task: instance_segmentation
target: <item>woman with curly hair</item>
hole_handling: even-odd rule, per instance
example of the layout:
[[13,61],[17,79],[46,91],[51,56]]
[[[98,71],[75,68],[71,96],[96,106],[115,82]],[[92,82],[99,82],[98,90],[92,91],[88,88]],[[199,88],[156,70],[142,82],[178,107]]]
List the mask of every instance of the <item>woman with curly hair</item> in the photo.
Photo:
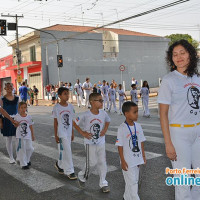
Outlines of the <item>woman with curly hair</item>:
[[[181,40],[172,44],[167,51],[167,61],[172,71],[163,78],[161,86],[159,90],[158,101],[160,109],[160,121],[162,130],[164,137],[167,157],[171,160],[173,169],[180,169],[184,168],[189,169],[193,168],[194,169],[200,167],[200,112],[200,79],[197,66],[198,60],[196,49],[186,40]],[[196,200],[200,198],[200,187],[180,186],[175,186],[175,200]],[[174,176],[180,176],[179,174]]]

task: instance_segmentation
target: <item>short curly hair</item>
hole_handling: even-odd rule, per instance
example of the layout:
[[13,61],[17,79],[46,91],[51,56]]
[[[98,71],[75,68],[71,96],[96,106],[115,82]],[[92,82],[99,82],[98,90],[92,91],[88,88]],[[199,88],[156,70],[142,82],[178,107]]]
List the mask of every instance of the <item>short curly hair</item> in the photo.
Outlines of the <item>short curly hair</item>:
[[189,54],[190,58],[190,62],[188,67],[185,72],[188,76],[192,77],[195,74],[199,75],[197,64],[198,64],[199,58],[196,51],[195,47],[186,40],[182,39],[182,40],[177,41],[173,43],[173,44],[169,46],[167,53],[166,60],[168,64],[171,68],[169,69],[172,71],[176,70],[177,68],[174,63],[172,59],[173,54],[173,50],[176,46],[180,45],[184,47],[185,49]]

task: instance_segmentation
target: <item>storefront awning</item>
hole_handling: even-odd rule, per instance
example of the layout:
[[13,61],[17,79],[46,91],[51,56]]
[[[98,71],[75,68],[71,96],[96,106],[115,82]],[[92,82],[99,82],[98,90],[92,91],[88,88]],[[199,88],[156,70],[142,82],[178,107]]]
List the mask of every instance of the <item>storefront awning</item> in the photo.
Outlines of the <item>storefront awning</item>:
[[[39,66],[41,65],[41,61],[30,61],[32,62],[28,62],[20,64],[20,68],[30,67],[34,67]],[[6,70],[14,70],[18,69],[18,66],[16,65],[12,65],[14,66],[7,67]]]

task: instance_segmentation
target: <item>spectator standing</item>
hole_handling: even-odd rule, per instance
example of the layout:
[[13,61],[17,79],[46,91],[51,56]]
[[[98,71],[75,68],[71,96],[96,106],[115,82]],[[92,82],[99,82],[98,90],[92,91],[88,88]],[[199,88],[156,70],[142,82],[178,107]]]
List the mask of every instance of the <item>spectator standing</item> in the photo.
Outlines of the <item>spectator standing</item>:
[[21,100],[22,101],[26,102],[27,100],[27,94],[28,88],[27,90],[26,84],[27,83],[23,82],[21,87],[19,88],[19,92]]
[[38,106],[38,95],[39,91],[36,87],[35,85],[33,86],[34,98],[36,102],[36,106]]

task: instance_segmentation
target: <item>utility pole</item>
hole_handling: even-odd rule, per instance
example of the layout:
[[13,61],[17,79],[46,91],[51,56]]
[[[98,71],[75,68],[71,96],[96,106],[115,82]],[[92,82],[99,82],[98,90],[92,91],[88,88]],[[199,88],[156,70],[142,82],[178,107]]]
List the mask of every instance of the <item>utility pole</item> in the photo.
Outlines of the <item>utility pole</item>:
[[[21,51],[19,49],[19,45],[18,30],[18,20],[19,18],[23,18],[24,16],[22,15],[20,16],[16,14],[17,15],[9,15],[11,14],[5,15],[1,14],[2,17],[13,17],[15,18],[16,28],[16,50],[17,62],[18,70],[20,69],[21,59]],[[18,82],[20,82],[19,80]]]

